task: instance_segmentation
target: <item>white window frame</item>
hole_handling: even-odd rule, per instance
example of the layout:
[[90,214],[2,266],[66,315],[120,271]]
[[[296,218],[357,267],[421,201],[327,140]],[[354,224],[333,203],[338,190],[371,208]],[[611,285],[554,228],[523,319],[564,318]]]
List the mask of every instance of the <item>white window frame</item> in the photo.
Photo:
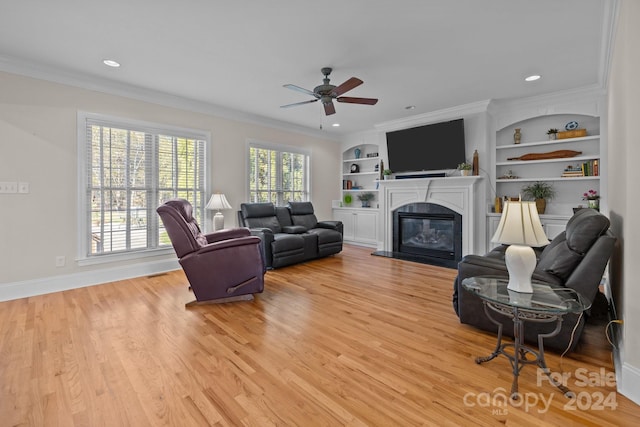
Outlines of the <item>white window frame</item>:
[[[311,169],[311,150],[299,147],[280,144],[271,143],[257,140],[249,139],[246,144],[246,187],[246,200],[253,201],[251,197],[251,176],[250,178],[251,165],[250,148],[266,149],[276,151],[279,153],[285,152],[290,153],[301,154],[306,156],[305,168],[304,185],[306,197],[306,201],[311,200],[311,187],[310,183]],[[285,191],[281,189],[282,174],[279,168],[277,178],[278,182],[276,191]],[[282,199],[283,204],[287,202]],[[273,205],[278,205],[275,201]]]
[[[79,266],[138,259],[174,253],[173,249],[170,245],[149,249],[134,249],[127,251],[94,255],[90,255],[90,241],[87,237],[87,233],[90,232],[91,223],[86,211],[88,200],[87,184],[89,171],[87,162],[88,156],[87,122],[98,122],[106,126],[147,132],[153,134],[176,135],[187,138],[205,140],[205,169],[203,202],[206,206],[206,198],[209,193],[209,181],[211,164],[209,157],[211,142],[211,137],[209,132],[113,116],[80,111],[77,114],[77,143],[78,187],[77,212],[78,216],[77,245],[78,250],[76,260]],[[160,225],[160,220],[157,214],[148,219],[153,222],[152,228]],[[202,222],[205,219],[203,214]]]

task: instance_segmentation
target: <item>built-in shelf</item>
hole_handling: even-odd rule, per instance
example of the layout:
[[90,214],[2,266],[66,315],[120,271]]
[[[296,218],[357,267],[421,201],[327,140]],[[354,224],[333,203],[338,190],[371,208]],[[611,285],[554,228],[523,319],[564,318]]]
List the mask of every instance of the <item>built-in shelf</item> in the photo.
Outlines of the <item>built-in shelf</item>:
[[[344,208],[361,208],[361,204],[356,195],[367,192],[373,193],[375,196],[371,202],[371,206],[377,206],[378,190],[378,186],[377,182],[380,177],[380,167],[381,157],[377,156],[379,147],[375,144],[361,144],[347,149],[343,152],[342,159],[342,172],[343,186],[341,194],[341,202]],[[347,194],[353,195],[351,203],[347,204],[344,196]],[[355,164],[359,172],[351,172],[351,166]],[[352,187],[358,188],[347,188],[347,186]]]
[[380,160],[380,157],[359,157],[361,158],[356,158],[344,159],[343,162],[358,162],[375,160],[378,161]]
[[504,183],[515,182],[520,182],[543,181],[561,181],[565,182],[574,181],[599,180],[601,176],[585,176],[583,177],[533,177],[529,178],[501,179],[496,179],[496,182]]
[[583,137],[570,138],[551,140],[540,141],[517,144],[500,145],[496,147],[496,150],[507,149],[515,149],[525,147],[539,146],[543,145],[547,146],[561,144],[565,144],[569,142],[578,142],[582,141],[595,140],[600,138],[600,135],[591,135]]
[[524,165],[529,165],[539,163],[548,163],[561,162],[568,163],[581,162],[595,159],[599,159],[599,156],[580,156],[560,158],[545,159],[535,160],[513,160],[500,162],[496,162],[496,166],[501,166]]
[[[547,201],[547,214],[557,215],[561,218],[568,218],[573,214],[572,209],[587,203],[582,198],[583,193],[590,189],[596,190],[603,197],[607,197],[602,192],[603,172],[606,172],[606,157],[600,132],[600,117],[593,115],[563,113],[559,114],[532,116],[499,129],[496,133],[495,160],[495,188],[497,197],[518,197],[529,183],[540,181],[552,184],[556,196]],[[577,121],[581,129],[585,129],[588,136],[550,140],[546,139],[546,131],[551,128],[561,128],[570,121]],[[578,156],[570,157],[529,160],[506,160],[528,154],[538,154],[554,152],[560,150],[568,150],[579,152]],[[598,161],[598,176],[562,176],[569,166],[576,168],[592,165],[594,160]],[[522,141],[519,145],[513,142],[515,128],[521,128]],[[505,176],[515,176],[518,178],[499,178]],[[578,110],[583,107],[576,105]],[[560,218],[553,221],[560,222]]]

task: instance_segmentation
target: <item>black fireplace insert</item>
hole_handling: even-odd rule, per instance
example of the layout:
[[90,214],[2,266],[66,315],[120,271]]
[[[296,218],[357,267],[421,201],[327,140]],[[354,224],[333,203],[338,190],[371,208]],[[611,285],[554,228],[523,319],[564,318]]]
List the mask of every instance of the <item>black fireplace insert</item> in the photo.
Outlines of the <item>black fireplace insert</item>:
[[462,216],[453,210],[437,204],[427,203],[413,203],[402,206],[393,212],[393,256],[425,263],[455,268],[462,257]]

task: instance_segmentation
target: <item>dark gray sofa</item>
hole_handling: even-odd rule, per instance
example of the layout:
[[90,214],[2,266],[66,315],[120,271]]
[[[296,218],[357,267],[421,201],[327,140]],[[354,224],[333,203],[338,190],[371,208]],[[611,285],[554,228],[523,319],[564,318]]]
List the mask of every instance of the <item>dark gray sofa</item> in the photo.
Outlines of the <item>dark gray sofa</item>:
[[[616,239],[610,231],[608,218],[593,209],[581,209],[567,223],[566,230],[552,240],[550,244],[541,250],[537,249],[538,262],[533,275],[533,279],[549,283],[554,286],[571,288],[577,291],[589,302],[593,304],[595,299],[604,297],[599,291],[599,285],[608,261],[612,253]],[[454,282],[453,305],[461,323],[468,324],[483,330],[496,332],[498,327],[488,319],[484,311],[483,303],[479,297],[463,289],[461,283],[463,279],[476,276],[490,276],[509,277],[504,258],[506,246],[501,245],[483,256],[473,255],[466,255],[458,265],[458,275]],[[573,351],[579,340],[586,318],[577,314],[566,314],[563,319],[562,327],[558,335],[544,340],[545,347],[560,351]],[[527,322],[525,326],[525,340],[536,344],[538,334],[552,332],[555,323],[539,323]],[[513,323],[508,317],[496,315],[496,320],[503,322],[503,334],[513,336]]]
[[339,253],[342,249],[343,233],[343,224],[339,221],[318,221],[311,202],[291,202],[285,207],[277,207],[272,203],[242,203],[238,216],[239,225],[249,228],[252,234],[259,237],[262,241],[266,264],[268,268],[277,268]]

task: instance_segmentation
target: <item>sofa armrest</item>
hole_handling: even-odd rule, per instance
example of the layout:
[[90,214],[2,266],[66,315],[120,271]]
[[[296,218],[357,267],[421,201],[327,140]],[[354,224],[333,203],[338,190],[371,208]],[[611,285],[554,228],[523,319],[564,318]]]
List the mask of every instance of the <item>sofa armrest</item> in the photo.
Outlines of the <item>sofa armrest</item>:
[[316,225],[317,228],[321,228],[330,229],[338,231],[342,234],[343,234],[343,223],[340,221],[328,220],[324,220],[326,221],[319,221]]
[[[508,277],[509,273],[504,260],[484,256],[472,255],[466,255],[461,261],[458,266],[458,273],[461,280],[469,277],[482,276],[489,276]],[[533,271],[532,280],[539,281],[556,285],[563,285],[562,280],[551,274],[541,271]]]
[[[479,276],[496,275],[498,276],[508,274],[506,265],[503,259],[493,258],[485,256],[475,255],[465,255],[458,265],[459,274],[463,275],[464,278],[468,277]],[[465,274],[472,272],[474,274]]]
[[307,228],[303,226],[299,225],[294,225],[290,226],[282,226],[282,229],[283,233],[290,234],[301,234],[307,232]]
[[250,228],[249,230],[252,236],[259,237],[262,242],[262,255],[265,263],[265,267],[272,267],[273,256],[272,249],[272,245],[274,241],[274,234],[272,230],[268,228]]
[[246,236],[233,239],[228,239],[215,242],[202,247],[197,253],[202,254],[218,250],[246,245],[259,245],[261,241],[257,236]]
[[250,236],[250,231],[246,228],[233,228],[231,229],[225,229],[206,234],[205,235],[208,243],[212,243],[220,241],[229,239],[233,239],[241,237]]

